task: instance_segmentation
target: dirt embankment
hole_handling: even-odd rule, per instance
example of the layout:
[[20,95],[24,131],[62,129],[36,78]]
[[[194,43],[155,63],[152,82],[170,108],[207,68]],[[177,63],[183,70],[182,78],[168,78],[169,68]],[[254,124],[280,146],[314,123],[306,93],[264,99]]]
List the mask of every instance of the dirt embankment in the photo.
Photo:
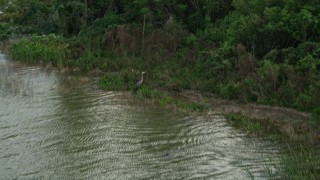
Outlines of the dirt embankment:
[[0,41],[0,53],[8,53],[11,43],[12,45],[13,43],[19,41],[16,39],[10,39],[8,40]]
[[239,113],[253,120],[259,121],[263,123],[270,123],[272,127],[273,127],[285,137],[286,137],[291,141],[301,142],[305,142],[316,146],[320,148],[320,134],[319,129],[317,129],[310,124],[311,113],[302,112],[292,109],[286,108],[252,104],[243,104],[232,101],[224,100],[213,97],[203,98],[198,92],[190,91],[186,91],[179,94],[181,97],[195,102],[205,102],[209,103],[210,107],[210,114],[225,114],[234,112],[235,113]]

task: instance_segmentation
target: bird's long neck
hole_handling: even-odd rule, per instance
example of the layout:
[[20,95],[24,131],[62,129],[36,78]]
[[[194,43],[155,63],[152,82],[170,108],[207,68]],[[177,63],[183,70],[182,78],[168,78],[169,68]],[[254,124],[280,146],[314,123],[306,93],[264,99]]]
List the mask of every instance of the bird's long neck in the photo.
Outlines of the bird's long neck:
[[143,79],[143,74],[142,72],[141,79],[142,81]]

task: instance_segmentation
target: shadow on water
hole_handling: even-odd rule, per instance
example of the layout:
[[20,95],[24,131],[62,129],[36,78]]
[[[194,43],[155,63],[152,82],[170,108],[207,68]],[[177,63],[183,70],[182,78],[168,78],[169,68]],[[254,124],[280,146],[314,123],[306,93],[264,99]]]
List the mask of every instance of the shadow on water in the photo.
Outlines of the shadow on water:
[[222,179],[248,179],[247,171],[258,179],[267,179],[269,169],[276,173],[275,164],[266,165],[266,158],[276,159],[279,148],[278,144],[259,138],[251,138],[227,125],[225,117],[212,114],[201,116],[188,116],[180,114],[172,114],[158,107],[140,102],[125,92],[104,92],[93,88],[91,80],[81,83],[81,77],[62,75],[55,71],[47,71],[39,67],[28,67],[15,64],[6,60],[0,55],[0,165],[0,176],[6,179],[26,178],[31,179],[47,178],[68,179],[96,178],[117,179],[185,179],[205,178]]

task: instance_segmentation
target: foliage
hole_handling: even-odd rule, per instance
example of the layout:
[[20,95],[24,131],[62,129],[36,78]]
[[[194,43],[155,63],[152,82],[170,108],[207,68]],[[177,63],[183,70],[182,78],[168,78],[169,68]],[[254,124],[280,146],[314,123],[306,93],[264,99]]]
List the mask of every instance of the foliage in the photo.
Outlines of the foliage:
[[6,23],[0,23],[0,41],[7,40],[10,36],[10,32],[9,28],[10,30],[10,25]]
[[289,146],[288,148],[288,152],[287,152],[282,155],[280,161],[281,159],[281,167],[280,165],[282,178],[287,179],[318,179],[320,172],[319,166],[320,158],[319,152],[311,147],[297,147],[299,148]]
[[13,20],[20,26],[22,26],[21,30],[24,30],[19,33],[26,34],[34,33],[41,34],[48,34],[56,32],[57,28],[53,20],[53,18],[50,9],[45,3],[36,1],[32,1],[18,8],[24,8],[15,10],[19,12],[19,16],[18,16]]
[[[13,47],[12,55],[15,59],[33,62],[40,61],[63,65],[87,71],[98,69],[106,72],[115,71],[121,72],[119,77],[108,81],[113,82],[105,88],[118,89],[132,89],[123,84],[134,84],[141,70],[148,69],[150,79],[159,86],[175,91],[180,91],[185,89],[198,90],[204,92],[215,93],[221,97],[228,99],[235,99],[244,102],[252,102],[296,108],[302,110],[312,111],[319,107],[320,97],[320,42],[320,4],[314,0],[303,1],[255,0],[227,1],[215,0],[172,1],[164,0],[154,1],[140,0],[128,1],[124,0],[120,1],[107,0],[97,1],[65,1],[61,0],[49,1],[34,0],[30,1],[19,0],[9,4],[3,1],[0,17],[7,22],[13,21],[13,26],[9,28],[6,24],[0,26],[1,40],[17,34],[36,33],[35,37],[24,39]],[[154,95],[151,90],[141,89],[141,93],[150,96]],[[50,41],[43,43],[40,39],[51,37]],[[52,33],[61,35],[40,36],[36,34],[49,34]],[[163,103],[170,102],[170,98],[164,98]]]
[[13,45],[11,49],[11,53],[12,59],[22,61],[29,63],[34,63],[41,62],[46,64],[51,63],[54,65],[61,66],[67,58],[68,54],[68,44],[65,39],[59,36],[52,34],[49,35],[37,36],[33,36],[30,38],[26,38],[20,41]]
[[93,20],[95,21],[89,26],[81,29],[80,33],[79,31],[79,36],[82,41],[86,44],[86,48],[90,51],[99,50],[99,49],[103,49],[105,44],[104,39],[105,32],[112,29],[118,26],[119,25],[123,24],[124,20],[122,18],[115,14],[109,14],[104,17]]

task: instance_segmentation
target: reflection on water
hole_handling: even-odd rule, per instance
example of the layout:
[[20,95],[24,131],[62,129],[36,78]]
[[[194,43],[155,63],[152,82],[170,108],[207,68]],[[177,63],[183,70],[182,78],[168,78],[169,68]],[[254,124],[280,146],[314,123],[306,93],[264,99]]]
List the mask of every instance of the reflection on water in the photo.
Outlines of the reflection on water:
[[267,171],[277,172],[273,166],[267,166],[271,159],[277,156],[278,146],[266,140],[255,138],[250,138],[228,126],[223,116],[210,114],[202,117],[195,117],[170,113],[149,104],[138,103],[136,99],[127,98],[126,93],[114,92],[105,92],[92,88],[92,84],[77,83],[77,77],[62,76],[54,71],[46,71],[39,67],[28,67],[16,65],[7,61],[1,54],[0,62],[0,177],[7,179],[25,178],[30,179],[48,178],[63,179],[101,178],[114,179],[229,179],[248,179],[248,171],[258,178],[264,179],[268,178]]

